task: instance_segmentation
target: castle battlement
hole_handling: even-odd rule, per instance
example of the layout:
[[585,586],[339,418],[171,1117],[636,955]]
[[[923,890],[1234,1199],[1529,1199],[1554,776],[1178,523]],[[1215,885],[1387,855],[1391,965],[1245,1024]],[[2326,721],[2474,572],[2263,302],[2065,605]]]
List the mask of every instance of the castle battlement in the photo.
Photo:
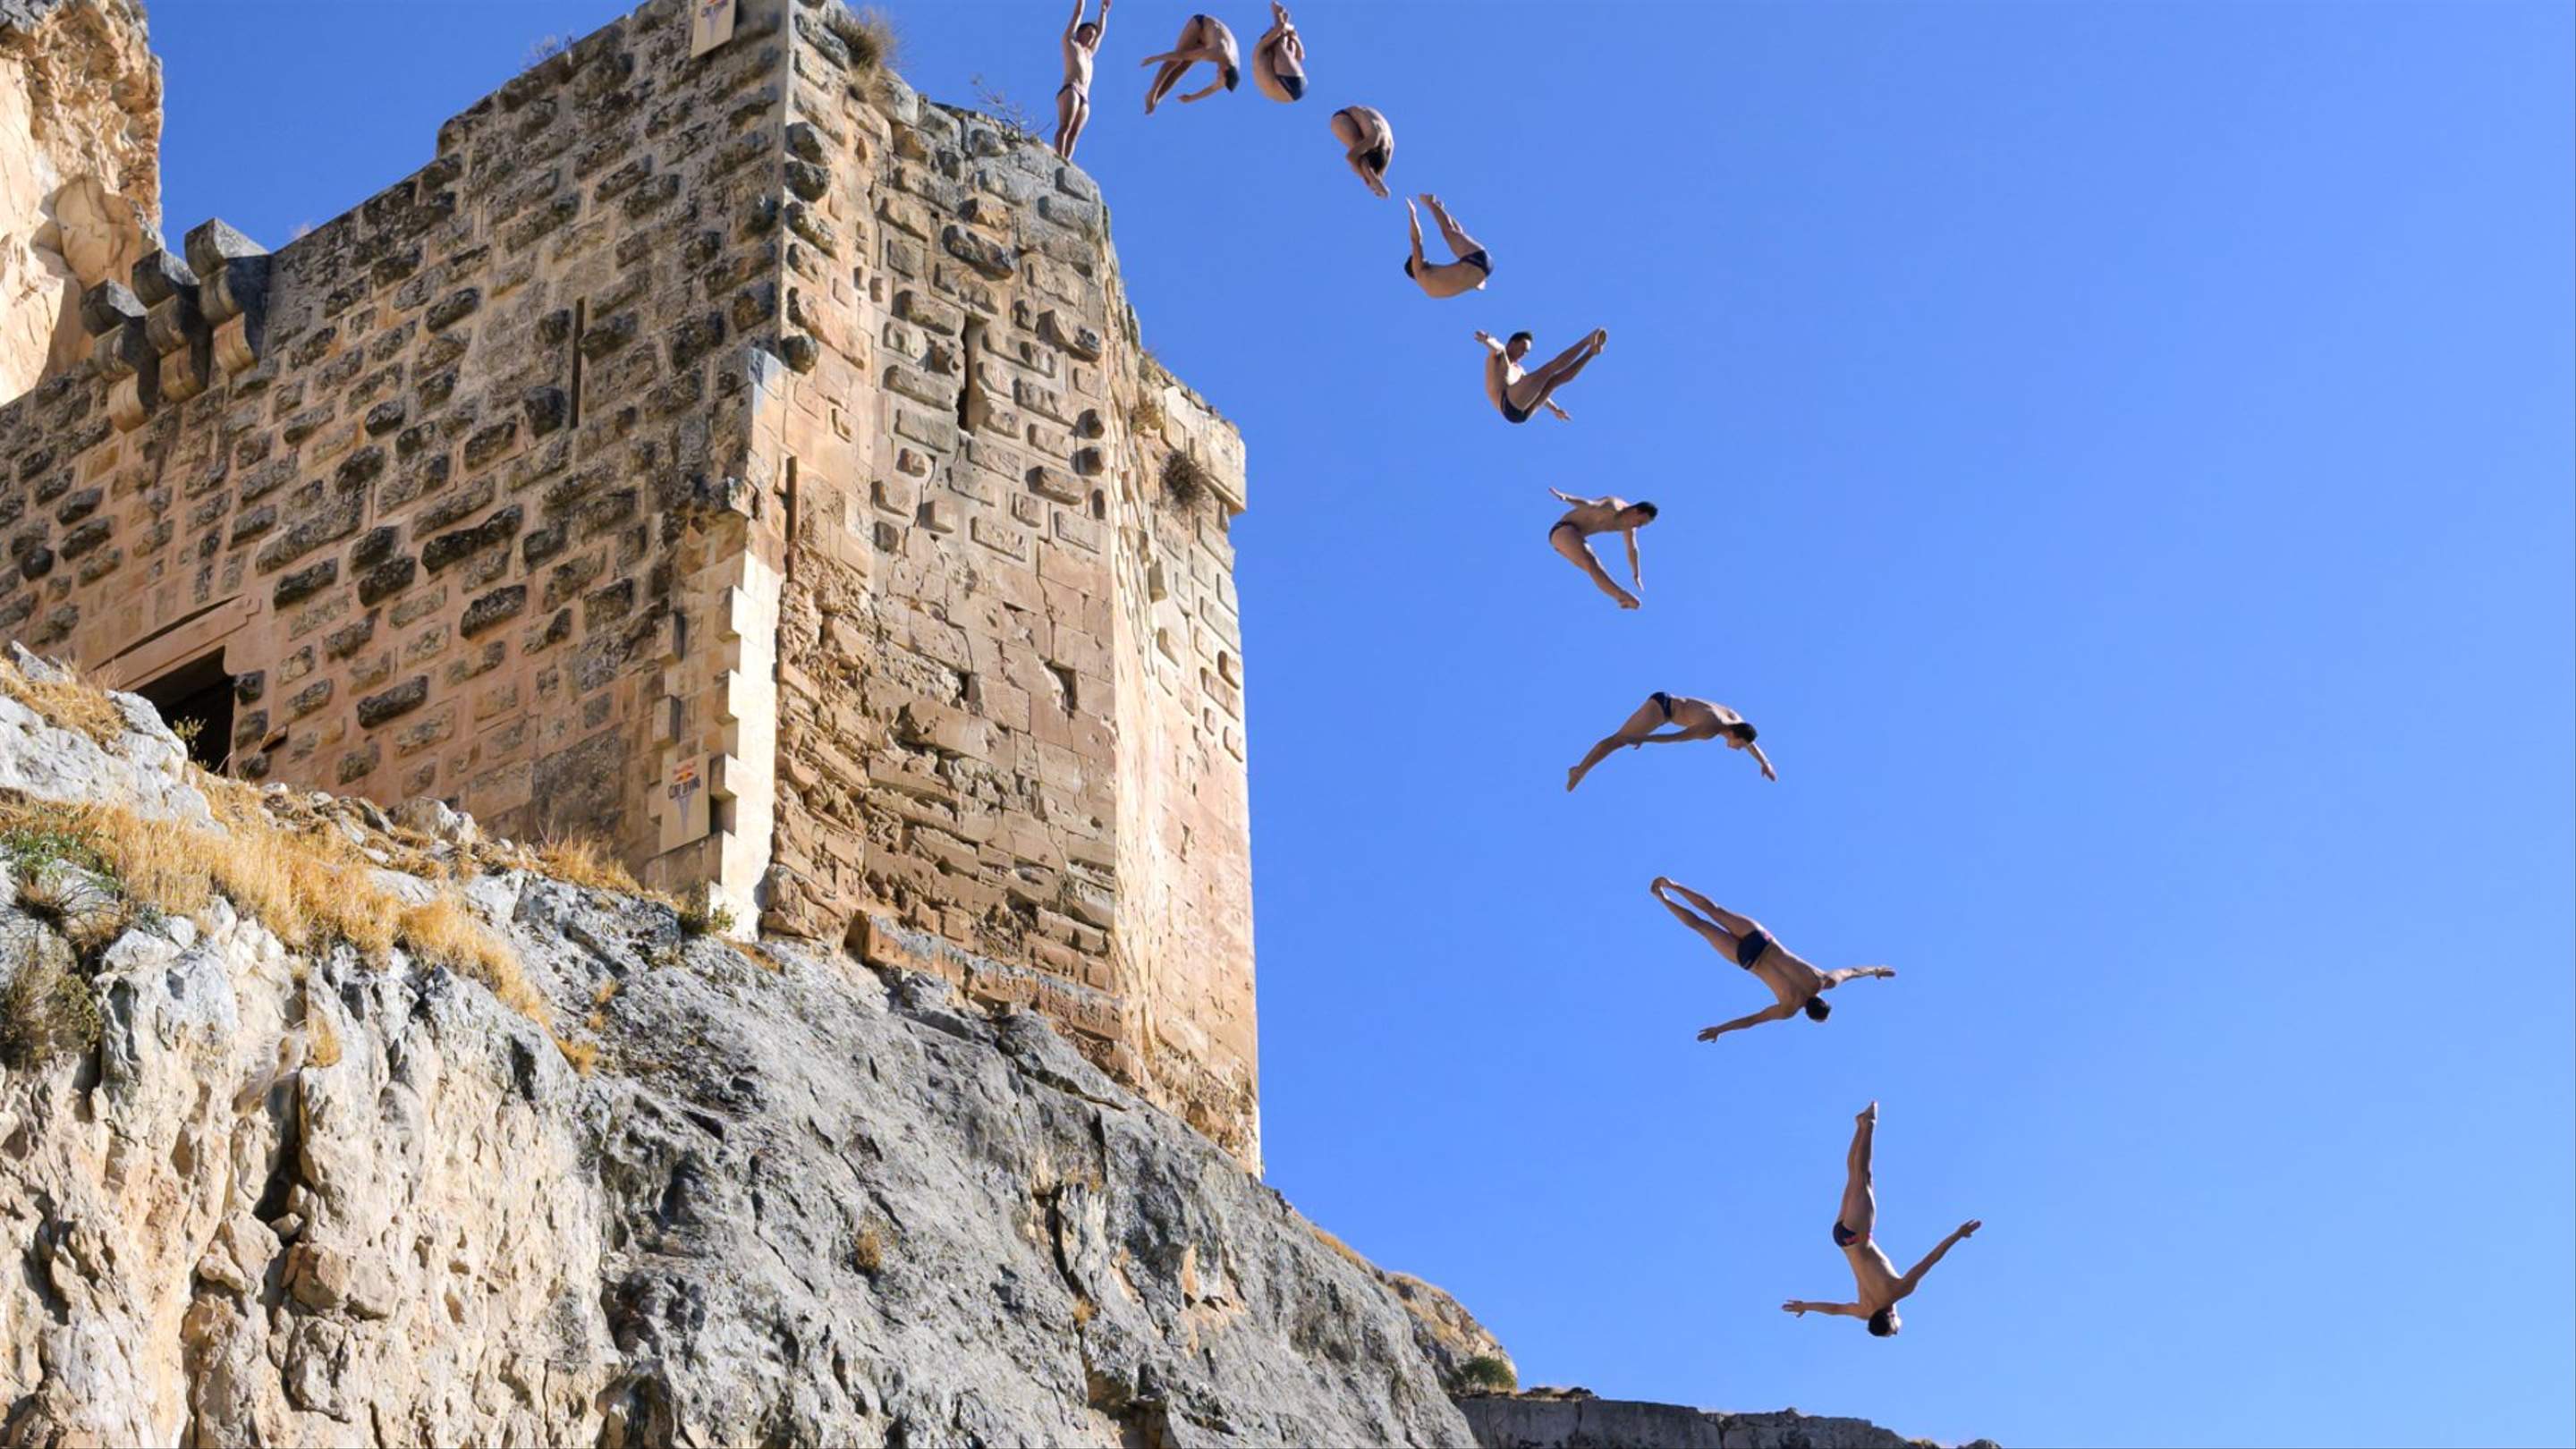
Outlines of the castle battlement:
[[81,349],[0,413],[0,631],[201,724],[200,753],[235,776],[369,796],[445,798],[511,837],[598,836],[653,886],[704,896],[746,928],[846,942],[868,962],[942,972],[984,1001],[1027,1005],[1060,1022],[1098,1063],[1259,1166],[1241,656],[1228,527],[1246,501],[1239,435],[1143,351],[1092,181],[991,119],[926,103],[873,62],[873,36],[836,0],[742,0],[729,39],[693,48],[691,5],[652,0],[449,120],[429,164],[272,254],[216,221],[80,294]]

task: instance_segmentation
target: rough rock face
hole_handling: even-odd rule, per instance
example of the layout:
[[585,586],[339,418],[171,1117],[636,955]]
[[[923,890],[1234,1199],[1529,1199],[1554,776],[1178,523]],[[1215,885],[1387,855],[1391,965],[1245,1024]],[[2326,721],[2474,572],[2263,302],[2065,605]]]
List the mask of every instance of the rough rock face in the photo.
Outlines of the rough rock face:
[[[103,1024],[95,1048],[0,1072],[0,1235],[22,1270],[0,1275],[0,1443],[1465,1444],[1470,1432],[1443,1390],[1434,1336],[1367,1265],[1347,1256],[1213,1145],[1098,1072],[1031,1013],[984,1015],[932,977],[881,974],[829,953],[695,936],[667,905],[512,870],[466,877],[460,888],[509,946],[566,1038],[599,1054],[585,1075],[533,1020],[461,976],[343,947],[300,953],[221,900],[191,918],[153,915],[83,952]],[[160,819],[212,820],[174,739],[139,725],[103,747],[0,690],[0,791],[13,800],[111,801]],[[0,844],[0,982],[72,950],[57,920],[29,907],[22,843]],[[272,797],[362,841],[390,841],[372,807],[283,792]],[[419,811],[450,863],[471,855],[470,826]],[[379,869],[377,883],[409,898],[447,886]]]
[[0,228],[0,401],[32,389],[40,377],[87,354],[87,339],[76,314],[80,291],[102,280],[123,279],[152,244],[159,212],[160,67],[148,46],[143,12],[133,0],[0,0]]
[[[1541,1389],[1525,1395],[1468,1396],[1456,1400],[1481,1449],[1915,1449],[1926,1444],[1860,1419],[1804,1415],[1793,1409],[1767,1413],[1729,1413],[1656,1403],[1599,1399],[1581,1391],[1567,1393]],[[1990,1441],[1977,1440],[1962,1449],[1997,1449]]]

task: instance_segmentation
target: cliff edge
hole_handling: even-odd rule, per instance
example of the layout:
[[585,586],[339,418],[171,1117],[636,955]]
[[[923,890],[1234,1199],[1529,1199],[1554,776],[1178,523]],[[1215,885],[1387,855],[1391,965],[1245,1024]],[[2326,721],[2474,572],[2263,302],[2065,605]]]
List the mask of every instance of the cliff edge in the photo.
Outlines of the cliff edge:
[[788,942],[745,948],[659,900],[549,877],[538,859],[434,804],[388,817],[365,802],[222,782],[197,771],[141,699],[89,692],[24,654],[0,672],[0,1230],[25,1265],[0,1285],[0,1443],[278,1443],[1467,1444],[1471,1432],[1443,1389],[1449,1350],[1376,1271],[1338,1248],[1213,1144],[1096,1070],[1031,1012],[971,1009],[934,977],[883,972]]

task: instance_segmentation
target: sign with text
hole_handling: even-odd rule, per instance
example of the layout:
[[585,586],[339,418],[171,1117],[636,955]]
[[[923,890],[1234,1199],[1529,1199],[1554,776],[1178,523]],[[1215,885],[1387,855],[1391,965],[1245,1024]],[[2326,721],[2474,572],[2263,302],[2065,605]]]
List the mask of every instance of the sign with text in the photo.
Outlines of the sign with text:
[[663,787],[664,799],[659,813],[661,826],[660,850],[674,850],[708,834],[708,800],[705,784],[705,760],[703,756],[667,757]]
[[690,0],[692,23],[690,56],[694,59],[722,45],[731,39],[736,25],[737,0]]

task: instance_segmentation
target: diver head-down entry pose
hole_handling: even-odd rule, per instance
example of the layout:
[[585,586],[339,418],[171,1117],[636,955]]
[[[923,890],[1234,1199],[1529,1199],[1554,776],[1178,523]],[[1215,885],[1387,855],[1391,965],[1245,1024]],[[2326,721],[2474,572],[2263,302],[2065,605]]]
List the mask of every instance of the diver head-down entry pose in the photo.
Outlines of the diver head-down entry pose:
[[[1777,781],[1777,773],[1756,741],[1758,731],[1737,712],[1728,706],[1657,691],[1614,733],[1597,742],[1583,760],[1569,770],[1566,787],[1571,792],[1595,766],[1618,748],[1633,748],[1649,742],[1679,742],[1722,738],[1729,749],[1744,750],[1753,756],[1766,779]],[[1665,724],[1675,727],[1671,733],[1657,733]]]
[[1194,14],[1187,20],[1173,50],[1145,58],[1140,64],[1161,66],[1146,96],[1145,109],[1150,115],[1192,65],[1203,61],[1217,66],[1219,77],[1200,90],[1178,97],[1184,104],[1212,95],[1220,86],[1230,91],[1238,86],[1241,76],[1237,45],[1232,32],[1220,21],[1206,14]]
[[1857,1115],[1855,1132],[1847,1158],[1847,1179],[1840,1209],[1833,1227],[1833,1240],[1843,1251],[1856,1283],[1856,1302],[1834,1303],[1787,1300],[1781,1307],[1796,1316],[1817,1312],[1864,1319],[1872,1335],[1892,1338],[1902,1327],[1895,1305],[1916,1291],[1925,1275],[1957,1244],[1982,1228],[1981,1220],[1968,1220],[1943,1239],[1917,1264],[1901,1276],[1874,1240],[1874,1196],[1871,1174],[1872,1140],[1879,1106],[1874,1102]]
[[1730,1032],[1803,1014],[1821,1024],[1831,1013],[1821,994],[1853,980],[1893,978],[1892,967],[1877,965],[1821,970],[1781,946],[1760,923],[1721,907],[1702,894],[1659,875],[1650,884],[1650,893],[1685,925],[1698,934],[1723,957],[1756,976],[1776,996],[1775,1006],[1698,1032],[1699,1041],[1712,1041]]

